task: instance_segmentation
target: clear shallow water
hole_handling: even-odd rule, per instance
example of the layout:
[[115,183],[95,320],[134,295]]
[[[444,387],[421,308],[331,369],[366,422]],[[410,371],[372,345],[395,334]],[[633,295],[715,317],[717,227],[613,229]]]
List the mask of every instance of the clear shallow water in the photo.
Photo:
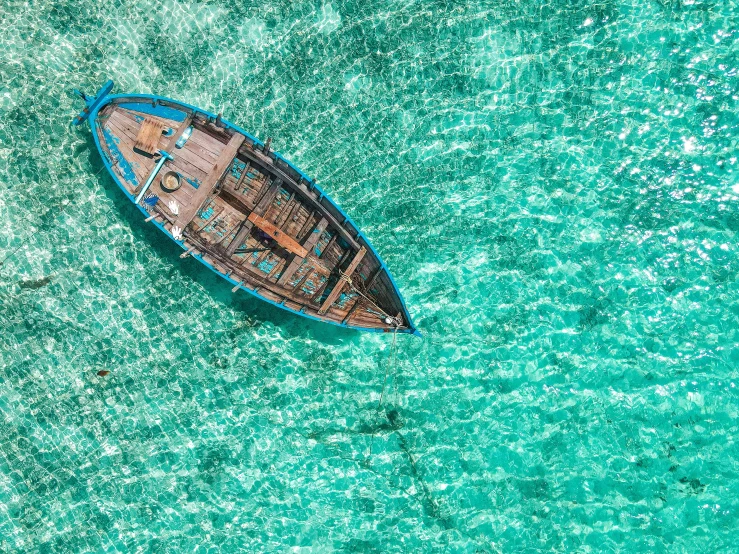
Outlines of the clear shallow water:
[[[0,218],[0,256],[24,246],[0,271],[0,551],[296,551],[300,552],[727,551],[734,548],[739,515],[737,232],[739,228],[737,35],[739,8],[734,1],[410,3],[149,3],[81,2],[74,5],[8,1],[0,5]],[[425,338],[400,337],[398,373],[390,370],[383,411],[376,411],[392,340],[330,328],[289,316],[231,289],[195,261],[183,261],[124,199],[102,168],[88,131],[67,128],[81,106],[65,93],[74,86],[92,92],[109,77],[120,91],[156,92],[216,111],[265,139],[319,181],[362,227],[387,261]]]

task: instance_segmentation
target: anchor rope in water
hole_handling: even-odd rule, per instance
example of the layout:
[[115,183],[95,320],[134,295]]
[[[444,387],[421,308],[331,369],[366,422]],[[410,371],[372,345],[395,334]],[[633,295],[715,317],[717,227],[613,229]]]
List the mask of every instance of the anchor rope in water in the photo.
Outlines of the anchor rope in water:
[[[397,327],[396,325],[393,335],[393,343],[391,349],[390,356],[393,361],[392,365],[389,362],[386,368],[385,375],[382,388],[381,394],[378,405],[378,410],[382,409],[381,408],[383,399],[387,380],[391,365],[395,367],[395,375],[397,380]],[[396,395],[396,408],[397,406],[397,393]],[[397,382],[396,383],[396,391],[397,389]]]
[[[393,334],[393,344],[392,344],[390,356],[393,361],[393,364],[387,363],[381,394],[377,408],[378,412],[381,409],[387,380],[391,365],[395,365],[395,374],[397,380],[397,324]],[[376,430],[371,434],[369,452],[369,458],[372,458],[372,453],[375,435],[377,431]],[[396,384],[396,408],[398,403],[397,386],[397,381]]]

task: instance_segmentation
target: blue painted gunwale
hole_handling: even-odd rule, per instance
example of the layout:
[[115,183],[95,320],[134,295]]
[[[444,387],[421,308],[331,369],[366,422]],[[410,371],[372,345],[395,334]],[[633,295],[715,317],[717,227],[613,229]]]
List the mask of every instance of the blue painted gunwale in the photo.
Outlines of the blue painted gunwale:
[[[109,175],[128,198],[145,216],[151,215],[140,205],[134,203],[135,197],[129,193],[114,171],[112,163],[108,158],[99,141],[97,130],[100,126],[97,117],[100,110],[117,99],[144,99],[150,102],[160,101],[178,105],[214,120],[218,116],[194,106],[162,96],[146,94],[109,94],[111,88],[107,83],[100,92],[103,96],[97,96],[89,101],[88,106],[92,107],[88,116],[94,141]],[[379,263],[382,269],[388,277],[401,303],[404,317],[408,324],[408,328],[397,331],[422,337],[413,324],[404,299],[393,277],[384,261],[361,230],[348,215],[323,190],[317,183],[278,152],[273,152],[274,156],[282,161],[299,174],[307,182],[309,189],[316,189],[353,227],[357,233],[356,239],[362,239]],[[209,269],[224,279],[255,297],[274,306],[309,319],[349,329],[354,329],[367,332],[382,333],[392,332],[390,330],[355,326],[316,317],[301,310],[295,310],[287,306],[282,302],[275,302],[244,286],[214,267],[199,255],[191,255]],[[265,145],[259,139],[233,123],[221,118],[222,124],[242,134],[260,146]],[[156,220],[150,221],[161,231],[184,250],[188,249],[183,240],[179,241]],[[74,124],[78,125],[83,122],[76,119]]]

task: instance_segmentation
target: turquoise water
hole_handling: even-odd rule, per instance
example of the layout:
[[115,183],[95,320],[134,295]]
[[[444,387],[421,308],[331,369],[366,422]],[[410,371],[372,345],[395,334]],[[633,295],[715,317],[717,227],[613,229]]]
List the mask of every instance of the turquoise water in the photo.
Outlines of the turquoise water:
[[[4,2],[0,6],[0,260],[18,249],[0,271],[0,552],[515,552],[554,551],[735,552],[739,519],[739,309],[738,62],[739,6],[735,0],[578,0],[475,2],[139,2]],[[351,332],[300,319],[238,293],[194,260],[185,260],[125,199],[103,169],[88,129],[68,129],[81,104],[66,94],[74,86],[92,93],[109,77],[120,91],[156,92],[218,112],[272,144],[318,181],[364,230],[390,267],[425,338],[398,337],[398,363],[392,365],[392,338]]]

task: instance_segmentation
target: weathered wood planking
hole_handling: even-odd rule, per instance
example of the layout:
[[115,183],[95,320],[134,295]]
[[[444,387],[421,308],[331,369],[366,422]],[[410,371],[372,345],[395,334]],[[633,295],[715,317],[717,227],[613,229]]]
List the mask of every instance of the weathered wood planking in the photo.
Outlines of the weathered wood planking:
[[[301,183],[296,183],[277,167],[270,166],[268,171],[278,176],[292,188],[302,193],[301,196],[312,208],[317,210],[323,214],[329,221],[334,229],[338,231],[347,243],[354,249],[359,250],[360,246],[347,230],[330,214],[326,210],[306,186]],[[263,159],[256,155],[255,151],[243,148],[239,151],[244,157],[264,168],[265,164]]]
[[192,148],[188,140],[182,149],[177,149],[173,152],[170,152],[171,155],[183,160],[207,175],[213,169],[214,163],[199,156]]
[[205,133],[201,128],[195,128],[188,142],[192,141],[194,145],[195,145],[202,149],[205,153],[205,155],[210,155],[217,159],[219,153],[225,147],[225,143],[222,142]]
[[239,133],[235,133],[229,142],[222,151],[216,163],[211,170],[202,184],[197,190],[192,202],[186,209],[181,211],[176,221],[176,225],[183,229],[188,225],[201,206],[210,194],[217,183],[221,178],[230,165],[245,137]]
[[[242,173],[243,180],[240,180],[240,186],[237,188],[238,181],[229,173],[224,180],[225,185],[224,187],[227,192],[231,194],[249,211],[253,210],[256,205],[260,191],[262,191],[267,180],[266,176],[260,173],[255,169],[250,167]],[[254,175],[250,178],[248,174]]]
[[277,226],[253,212],[248,217],[249,221],[268,235],[286,250],[304,259],[309,252],[293,239],[280,230]]
[[329,251],[334,245],[338,236],[338,233],[334,233],[331,237],[328,243],[322,247],[319,257],[324,259],[328,256]]
[[386,312],[392,314],[402,312],[402,307],[400,301],[395,295],[391,294],[393,290],[389,277],[386,271],[382,271],[378,276],[370,292],[375,299],[377,304],[383,307]]
[[[319,310],[319,314],[325,313],[338,298],[346,284],[345,279],[340,279],[324,302]],[[365,247],[361,247],[359,251],[354,258],[344,273],[345,278],[350,278],[356,268],[364,257],[367,251]]]
[[348,310],[343,320],[342,319],[342,324],[347,324],[351,319],[357,309],[362,303],[364,299],[360,296],[358,294],[351,306]]
[[302,243],[305,250],[306,254],[302,256],[297,255],[292,259],[278,279],[278,284],[285,285],[287,284],[294,273],[301,265],[307,255],[307,252],[311,251],[323,233],[328,223],[326,219],[322,218],[312,233]]
[[[126,132],[116,127],[115,122],[107,121],[107,129],[118,141],[115,145],[118,150],[122,153],[135,175],[139,185],[143,184],[153,167],[155,162],[150,158],[142,154],[133,151],[133,140],[128,137]],[[119,163],[117,166],[119,172],[123,177],[123,172]]]
[[[256,205],[252,213],[262,217],[274,200],[281,185],[281,180],[277,179],[272,182],[270,186]],[[230,256],[241,244],[251,231],[253,223],[249,218],[246,218],[241,228],[226,250],[226,254]]]
[[[218,155],[203,147],[193,140],[192,135],[183,148],[194,154],[201,159],[210,165],[215,165],[218,158]],[[221,152],[225,146],[221,145]],[[193,135],[196,133],[193,130]]]
[[205,224],[201,224],[197,234],[203,241],[209,244],[218,244],[225,240],[232,230],[241,222],[242,214],[221,198],[213,197],[213,208],[216,215],[208,220]]
[[275,224],[279,227],[282,227],[283,224],[287,222],[294,207],[297,203],[295,200],[295,193],[289,194],[289,197],[287,201],[281,208],[280,212],[275,220]]

